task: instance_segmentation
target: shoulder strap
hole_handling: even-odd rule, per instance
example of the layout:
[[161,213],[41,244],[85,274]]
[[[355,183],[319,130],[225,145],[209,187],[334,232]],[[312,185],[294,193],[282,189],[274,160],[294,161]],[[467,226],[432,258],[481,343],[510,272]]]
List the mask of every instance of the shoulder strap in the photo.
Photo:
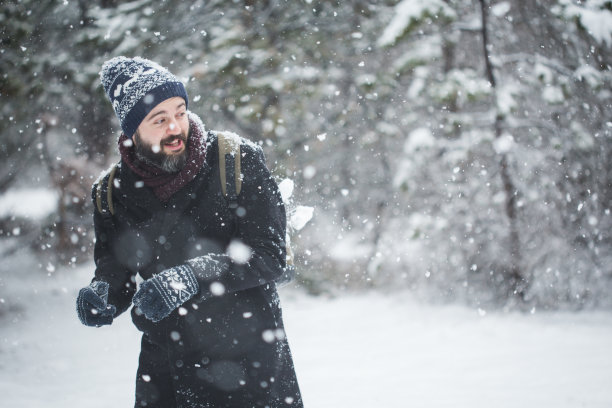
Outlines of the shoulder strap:
[[96,187],[96,205],[99,213],[105,216],[111,216],[115,214],[113,203],[112,195],[112,191],[113,183],[118,165],[116,163],[111,169],[107,176],[104,177],[99,180]]
[[237,208],[238,204],[237,200],[241,190],[242,181],[241,176],[241,164],[240,160],[241,156],[240,143],[235,137],[228,135],[223,132],[217,132],[218,145],[221,186],[223,194],[227,200],[230,208]]
[[[242,184],[240,159],[241,159],[240,139],[235,135],[222,132],[216,132],[218,143],[221,186],[224,196],[228,202],[228,206],[233,209],[238,207],[237,197],[240,193]],[[290,242],[290,238],[287,234],[286,239],[286,266],[281,276],[276,280],[276,284],[281,286],[293,280],[296,273],[296,269],[294,263],[294,257]]]

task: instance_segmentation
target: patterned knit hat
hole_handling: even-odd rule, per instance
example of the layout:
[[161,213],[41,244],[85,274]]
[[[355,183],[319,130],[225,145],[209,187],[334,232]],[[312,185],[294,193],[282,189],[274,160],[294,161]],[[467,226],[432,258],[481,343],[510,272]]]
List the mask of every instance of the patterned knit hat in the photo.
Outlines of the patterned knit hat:
[[165,100],[174,97],[183,97],[187,106],[188,98],[184,85],[168,70],[154,62],[140,57],[130,58],[119,56],[104,63],[100,72],[100,77],[105,91],[121,124],[122,129],[125,135],[131,138],[136,131],[142,121],[153,108]]

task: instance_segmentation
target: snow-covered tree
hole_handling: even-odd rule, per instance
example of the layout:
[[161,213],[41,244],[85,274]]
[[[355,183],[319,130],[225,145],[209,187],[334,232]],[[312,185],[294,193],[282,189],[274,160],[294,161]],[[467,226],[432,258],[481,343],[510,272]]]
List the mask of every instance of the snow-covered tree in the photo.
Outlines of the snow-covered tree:
[[67,243],[79,252],[88,250],[87,232],[90,222],[88,190],[97,173],[116,159],[115,145],[119,128],[99,82],[98,72],[104,60],[117,55],[141,56],[161,62],[187,83],[190,109],[201,115],[208,128],[232,130],[261,143],[277,177],[295,180],[294,200],[316,207],[314,221],[295,237],[301,284],[314,291],[373,286],[409,288],[437,299],[463,299],[473,303],[549,307],[603,305],[612,282],[611,189],[611,88],[612,6],[609,0],[469,1],[465,0],[297,1],[268,0],[192,1],[112,0],[38,3],[26,0],[2,3],[1,93],[3,100],[0,125],[0,191],[20,183],[52,184],[61,192],[57,216],[45,222],[44,248]]

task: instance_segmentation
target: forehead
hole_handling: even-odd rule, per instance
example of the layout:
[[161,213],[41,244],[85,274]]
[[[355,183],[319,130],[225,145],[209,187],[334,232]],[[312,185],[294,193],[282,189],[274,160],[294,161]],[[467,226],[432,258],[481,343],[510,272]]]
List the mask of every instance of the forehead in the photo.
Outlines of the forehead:
[[149,113],[145,119],[160,113],[165,112],[174,112],[182,107],[186,105],[185,100],[181,97],[174,97],[167,99],[155,106]]

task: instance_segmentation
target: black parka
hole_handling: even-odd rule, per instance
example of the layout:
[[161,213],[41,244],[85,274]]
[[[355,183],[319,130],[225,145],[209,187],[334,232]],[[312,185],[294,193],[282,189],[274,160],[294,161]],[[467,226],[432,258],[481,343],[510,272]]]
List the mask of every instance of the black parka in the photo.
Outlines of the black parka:
[[[285,266],[285,210],[278,187],[268,170],[260,147],[243,139],[241,146],[242,190],[238,197],[238,209],[230,209],[220,186],[217,139],[214,132],[207,132],[205,162],[196,177],[163,204],[125,163],[119,164],[112,187],[113,217],[109,218],[96,211],[94,218],[96,234],[95,254],[96,270],[94,279],[108,282],[110,286],[108,301],[117,307],[117,316],[129,308],[138,279],[147,279],[167,268],[186,263],[193,268],[199,284],[199,293],[158,323],[150,322],[133,307],[131,312],[133,323],[144,333],[137,384],[137,406],[139,398],[150,406],[163,406],[175,398],[179,407],[264,407],[302,407],[289,347],[285,335],[275,281],[283,274]],[[228,245],[237,243],[238,247],[252,252],[248,262],[240,264],[227,254]],[[161,379],[175,395],[169,397],[150,375],[157,370],[169,378]],[[95,187],[92,196],[96,199]]]

